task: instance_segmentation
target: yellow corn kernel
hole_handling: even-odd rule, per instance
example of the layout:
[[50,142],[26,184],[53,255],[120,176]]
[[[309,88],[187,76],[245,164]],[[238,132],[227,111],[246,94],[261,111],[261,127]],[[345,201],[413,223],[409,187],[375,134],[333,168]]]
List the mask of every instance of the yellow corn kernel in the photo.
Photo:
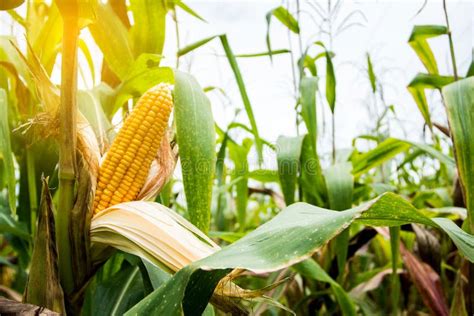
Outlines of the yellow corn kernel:
[[170,88],[165,84],[159,84],[145,93],[140,99],[124,123],[101,166],[99,173],[98,186],[94,201],[94,215],[112,205],[136,199],[146,180],[152,162],[156,155],[167,127],[173,103]]

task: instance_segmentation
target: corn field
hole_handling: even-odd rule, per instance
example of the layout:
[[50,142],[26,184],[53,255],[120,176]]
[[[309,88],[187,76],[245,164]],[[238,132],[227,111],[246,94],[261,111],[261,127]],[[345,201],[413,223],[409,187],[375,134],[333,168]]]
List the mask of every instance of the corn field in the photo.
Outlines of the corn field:
[[[456,41],[472,42],[472,33],[456,34],[449,23],[473,17],[450,14],[451,0],[433,1],[443,23],[418,24],[416,19],[432,1],[422,1],[414,13],[404,44],[418,67],[415,76],[395,88],[405,90],[411,102],[386,97],[392,87],[374,49],[352,62],[359,66],[351,68],[341,58],[336,43],[341,33],[369,22],[363,11],[343,0],[308,0],[266,1],[274,5],[259,18],[266,27],[266,34],[248,34],[249,41],[258,38],[265,50],[242,52],[231,36],[212,26],[193,1],[169,0],[0,0],[0,315],[456,315],[474,315],[474,61],[461,60]],[[271,101],[266,105],[256,103],[251,86],[260,79],[249,76],[243,64],[250,59],[275,68],[285,58],[286,93],[264,84],[267,95],[288,95],[286,129],[276,123]],[[347,134],[336,118],[349,117],[366,110],[370,118],[356,136]],[[364,88],[368,91],[364,100],[350,100],[353,112],[341,111],[342,96]],[[182,29],[207,24],[211,31],[206,38],[189,38]],[[199,75],[217,66],[224,77],[213,78],[216,85],[204,85]],[[399,114],[401,108],[420,119],[417,128],[408,127]],[[194,57],[212,44],[214,54],[206,57],[214,62],[193,64]],[[340,84],[348,71],[360,78],[345,92]],[[214,0],[208,6],[233,8],[236,3]],[[271,126],[280,136],[270,140],[262,126]],[[223,124],[219,109],[223,106],[232,117]],[[348,148],[337,141],[342,133],[352,141]],[[232,25],[248,29],[236,13]],[[266,123],[255,111],[259,106],[265,106]],[[393,131],[410,128],[405,139]],[[413,136],[415,129],[423,132],[419,142]],[[371,4],[382,8],[388,5],[382,1]]]

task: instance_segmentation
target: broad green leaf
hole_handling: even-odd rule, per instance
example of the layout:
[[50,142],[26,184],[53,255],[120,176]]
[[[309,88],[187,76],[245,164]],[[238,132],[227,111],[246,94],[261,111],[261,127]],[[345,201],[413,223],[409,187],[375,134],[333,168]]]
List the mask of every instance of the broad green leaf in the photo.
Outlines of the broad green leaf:
[[5,90],[0,89],[0,148],[3,158],[4,169],[8,187],[8,196],[9,206],[13,217],[16,217],[16,183],[15,170],[12,150],[10,136],[10,130],[8,118],[8,109],[7,96]]
[[311,141],[311,145],[316,149],[317,139],[317,125],[316,102],[316,95],[318,80],[316,77],[303,77],[300,84],[300,93],[301,113],[309,135]]
[[114,73],[121,79],[124,79],[128,74],[134,58],[130,41],[129,40],[128,31],[120,19],[115,13],[110,4],[104,4],[102,3],[97,5],[96,9],[98,18],[88,27],[96,43],[102,51],[105,60]]
[[292,269],[293,269],[304,277],[322,282],[329,283],[334,294],[344,315],[356,315],[356,308],[353,301],[345,290],[334,280],[329,276],[326,272],[315,260],[311,259],[307,259],[293,266]]
[[332,59],[329,54],[330,53],[326,52],[326,62],[327,60],[326,69],[326,96],[328,103],[330,106],[332,112],[334,113],[335,106],[336,102],[336,80],[333,63],[332,64]]
[[300,31],[299,25],[297,20],[288,12],[286,8],[280,6],[276,8],[267,13],[267,22],[269,26],[270,22],[270,20],[273,15],[276,18],[291,31],[294,33],[298,34]]
[[324,48],[325,52],[326,62],[326,98],[329,105],[332,113],[334,113],[335,106],[336,102],[336,80],[334,68],[332,60],[333,54],[327,50],[325,46],[322,42],[318,41],[315,44],[320,46]]
[[209,234],[210,237],[214,238],[218,238],[223,240],[229,243],[232,243],[245,236],[245,232],[228,232],[214,231],[210,231]]
[[79,111],[83,114],[89,123],[92,127],[97,138],[100,148],[104,150],[104,145],[111,143],[115,136],[115,132],[111,123],[107,118],[101,106],[100,102],[97,98],[92,92],[88,91],[78,91],[77,98],[77,102]]
[[113,115],[126,101],[133,97],[139,97],[150,88],[162,82],[173,84],[174,82],[174,78],[173,69],[166,67],[159,67],[159,64],[161,57],[154,54],[142,54],[133,63],[127,75],[125,76],[123,81],[117,89],[115,102],[114,106],[111,110],[111,112],[105,112],[109,117]]
[[166,29],[166,11],[165,1],[159,0],[130,0],[130,8],[133,14],[134,23],[130,30],[131,37],[134,56],[137,57],[144,53],[161,54],[164,44]]
[[312,144],[312,140],[308,134],[306,134],[303,141],[300,160],[301,167],[300,174],[300,183],[303,195],[303,199],[304,201],[317,206],[324,206],[324,203],[327,192],[326,186],[318,155],[315,148],[316,144]]
[[236,197],[237,216],[239,224],[239,228],[242,232],[245,228],[247,207],[248,201],[248,176],[249,168],[248,161],[247,157],[252,145],[252,141],[248,138],[243,141],[242,145],[239,145],[231,141],[228,144],[230,157],[234,164],[234,169],[232,173],[232,179],[234,180],[239,179],[235,184],[237,196]]
[[298,173],[299,173],[301,150],[303,142],[304,136],[291,137],[281,136],[277,139],[277,155],[278,171],[283,194],[287,205],[293,204],[295,200],[295,193]]
[[24,223],[16,221],[8,214],[6,213],[7,211],[1,207],[0,208],[0,230],[1,234],[8,233],[26,240],[30,240],[30,236],[24,224]]
[[[227,143],[232,140],[230,139],[228,131],[224,132],[217,128],[219,134],[223,134],[221,144],[217,155],[216,166],[216,174],[217,184],[219,189],[224,187],[226,180],[225,167],[225,162],[227,147]],[[215,221],[216,225],[219,230],[225,230],[227,222],[224,215],[224,211],[227,205],[226,192],[220,189],[217,195],[217,205]]]
[[375,148],[352,159],[353,165],[353,174],[356,176],[363,174],[369,170],[375,167],[380,165],[386,161],[391,159],[400,153],[407,151],[410,147],[409,143],[401,142],[397,139],[389,138],[381,143]]
[[142,261],[147,271],[148,275],[153,287],[153,289],[157,289],[158,288],[163,284],[170,279],[171,275],[168,273],[149,262],[149,261],[142,259]]
[[417,25],[414,26],[408,42],[412,48],[414,50],[425,67],[430,74],[438,74],[438,69],[437,65],[436,60],[430,47],[427,41],[428,38],[436,37],[442,35],[447,34],[448,30],[445,26],[435,25]]
[[79,38],[78,41],[78,47],[82,52],[87,62],[89,69],[91,73],[92,81],[93,81],[92,84],[95,85],[95,69],[93,59],[90,51],[89,48],[86,43],[83,39]]
[[[340,163],[333,165],[327,169],[324,172],[330,209],[339,211],[352,208],[354,182],[354,178],[351,172],[352,171],[352,167],[350,163],[346,162],[347,163]],[[347,229],[340,234],[340,235],[336,237],[334,245],[337,257],[338,269],[340,275],[343,273],[346,262],[349,239],[349,230]]]
[[32,82],[30,81],[30,77],[26,66],[24,62],[20,58],[17,52],[12,44],[18,45],[14,37],[4,36],[0,36],[0,61],[7,61],[13,64],[15,68],[21,77],[26,81],[28,86],[33,86]]
[[227,58],[230,66],[234,74],[244,106],[246,112],[255,138],[255,142],[259,159],[259,163],[263,162],[263,142],[259,135],[258,130],[251,103],[247,93],[246,89],[240,69],[237,62],[236,57],[233,53],[228,41],[227,37],[224,33],[223,35],[217,35],[209,37],[189,45],[183,48],[178,51],[178,56],[181,56],[207,43],[213,39],[219,37]]
[[33,50],[38,56],[47,73],[51,74],[59,49],[63,35],[63,22],[59,10],[54,2],[50,8],[47,20],[40,26],[33,26],[40,29],[37,37],[33,39],[29,38],[32,44]]
[[354,178],[352,174],[352,167],[350,163],[339,163],[329,167],[324,173],[328,195],[329,201],[329,205],[331,209],[339,211],[351,208],[352,204],[352,199],[354,183]]
[[253,134],[254,134],[256,147],[259,159],[259,163],[263,162],[263,147],[261,138],[260,138],[255,118],[253,112],[252,106],[250,102],[242,76],[235,56],[232,51],[227,39],[227,35],[219,35],[220,39],[228,60],[235,77],[242,99],[252,130]]
[[377,81],[374,71],[373,66],[370,55],[367,52],[367,70],[369,79],[371,86],[373,94],[374,93],[376,92],[376,79]]
[[415,147],[419,149],[448,166],[449,167],[453,167],[454,163],[453,159],[432,147],[428,145],[411,142],[394,138],[388,138],[381,143],[375,148],[365,153],[356,156],[352,158],[353,168],[353,174],[356,176],[363,174],[369,170],[380,165],[401,153],[406,151],[411,147]]
[[266,41],[268,50],[268,54],[271,60],[272,58],[272,54],[270,34],[270,28],[272,17],[276,18],[285,26],[294,33],[299,34],[300,30],[298,21],[287,11],[287,9],[282,6],[280,6],[274,9],[273,9],[267,13],[266,18],[267,26]]
[[278,171],[276,170],[262,169],[258,169],[249,172],[249,178],[260,182],[265,183],[278,182],[279,180]]
[[474,261],[474,236],[463,231],[449,220],[432,220],[423,215],[403,198],[391,193],[387,193],[362,205],[343,211],[333,211],[317,207],[304,203],[296,203],[283,210],[271,220],[230,245],[205,258],[191,264],[178,272],[165,284],[128,311],[126,315],[144,314],[169,315],[179,315],[184,311],[194,313],[198,314],[203,311],[218,281],[232,269],[239,268],[261,273],[275,271],[301,262],[355,221],[365,224],[379,226],[398,226],[409,223],[418,223],[440,228],[451,236],[459,250],[469,261]]
[[210,103],[207,97],[196,80],[191,75],[177,71],[175,73],[175,89],[174,93],[175,103],[175,115],[177,135],[177,139],[179,147],[184,187],[186,197],[188,212],[192,223],[204,232],[208,232],[210,221],[210,213],[212,190],[212,184],[214,175],[216,158],[215,149],[215,131],[213,118]]
[[447,86],[443,89],[443,94],[448,114],[448,118],[452,137],[454,145],[454,149],[459,177],[463,189],[463,193],[468,212],[469,231],[474,234],[474,157],[472,153],[474,152],[474,140],[473,136],[474,126],[474,78],[470,77]]
[[90,300],[86,302],[87,309],[83,310],[83,315],[87,316],[100,315],[121,315],[125,312],[132,306],[141,300],[144,296],[143,284],[138,267],[131,266],[125,262],[121,262],[118,271],[112,271],[109,276],[101,278],[97,282],[90,294]]
[[410,83],[407,88],[411,94],[415,101],[427,125],[432,129],[432,124],[431,119],[428,102],[427,102],[425,93],[425,89],[440,89],[444,86],[450,83],[454,82],[454,78],[449,76],[443,76],[432,74],[427,74],[419,73]]

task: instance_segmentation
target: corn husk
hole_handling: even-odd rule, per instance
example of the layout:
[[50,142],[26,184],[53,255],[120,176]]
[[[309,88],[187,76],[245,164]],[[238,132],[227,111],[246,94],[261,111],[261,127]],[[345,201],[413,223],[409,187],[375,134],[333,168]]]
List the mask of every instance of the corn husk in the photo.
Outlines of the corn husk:
[[220,249],[213,241],[178,214],[162,205],[154,202],[135,201],[119,204],[111,207],[94,216],[91,223],[91,240],[92,244],[91,255],[94,262],[100,261],[103,257],[104,247],[110,246],[143,258],[171,272],[175,272],[187,265],[211,254]]

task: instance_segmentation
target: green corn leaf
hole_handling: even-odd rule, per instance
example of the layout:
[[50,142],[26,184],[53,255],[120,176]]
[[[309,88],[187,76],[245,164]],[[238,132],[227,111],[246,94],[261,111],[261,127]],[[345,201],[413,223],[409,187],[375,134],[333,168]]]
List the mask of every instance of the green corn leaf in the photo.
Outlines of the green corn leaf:
[[59,49],[63,35],[63,25],[61,15],[55,3],[52,4],[47,20],[43,24],[43,25],[37,29],[38,35],[32,38],[30,36],[29,40],[32,44],[33,50],[38,56],[47,73],[51,74]]
[[229,151],[230,157],[234,164],[234,169],[232,175],[232,180],[240,179],[235,184],[237,196],[236,195],[237,216],[239,224],[239,228],[241,231],[244,230],[246,221],[246,215],[248,200],[248,174],[249,170],[248,161],[247,157],[252,145],[252,141],[248,138],[243,141],[241,146],[232,141],[228,142]]
[[317,137],[317,125],[316,102],[316,95],[318,80],[316,77],[303,77],[300,84],[300,93],[301,113],[309,135],[311,141],[311,145],[316,149]]
[[261,138],[260,138],[255,118],[253,112],[252,106],[250,102],[242,76],[235,56],[232,51],[227,39],[227,35],[219,35],[220,39],[230,65],[235,77],[241,95],[245,110],[247,114],[254,135],[257,152],[259,159],[259,163],[263,162],[263,147]]
[[[339,163],[331,166],[324,172],[330,209],[338,211],[348,209],[352,207],[354,181],[354,177],[352,174],[352,167],[350,163],[346,162],[344,163]],[[338,269],[340,276],[343,272],[346,263],[349,240],[349,230],[345,229],[340,235],[336,237],[334,245],[336,250]]]
[[426,101],[425,89],[440,89],[444,86],[450,83],[454,82],[454,78],[449,76],[443,76],[432,74],[427,74],[419,73],[410,83],[407,88],[411,94],[417,105],[426,123],[431,129],[432,127],[431,117],[427,100]]
[[128,31],[120,19],[115,13],[110,4],[98,4],[96,8],[97,14],[100,18],[97,19],[88,27],[96,43],[102,51],[105,60],[113,72],[121,79],[125,78],[128,74],[134,59],[132,45],[129,39]]
[[110,109],[106,108],[106,113],[109,118],[128,100],[133,97],[139,97],[150,88],[162,82],[173,84],[174,82],[174,78],[173,69],[166,67],[159,67],[159,63],[161,59],[160,55],[150,54],[142,54],[134,62],[129,70],[129,72],[124,78],[123,82],[117,87],[115,102],[113,108]]
[[474,78],[470,77],[447,86],[443,89],[443,94],[447,109],[448,115],[455,151],[456,161],[461,184],[463,188],[464,197],[468,212],[469,232],[474,233],[474,158],[472,154],[474,151],[474,139],[472,136],[474,129]]
[[[142,279],[138,267],[132,266],[124,260],[118,267],[119,271],[110,271],[110,275],[106,276],[103,272],[101,278],[97,278],[96,283],[93,287],[93,291],[90,291],[90,299],[85,302],[82,312],[83,316],[104,315],[121,315],[143,298],[145,294],[144,292]],[[159,269],[155,267],[153,269]]]
[[278,50],[274,50],[269,52],[269,51],[258,53],[240,54],[236,54],[235,57],[242,58],[265,57],[264,56],[283,54],[290,53],[290,50],[286,49],[280,49]]
[[283,194],[287,205],[291,205],[295,200],[295,193],[298,173],[299,173],[301,150],[303,143],[304,136],[292,137],[280,136],[277,140],[277,157],[278,171]]
[[7,210],[0,207],[0,231],[3,233],[8,233],[26,240],[30,240],[30,235],[24,224],[13,219],[10,214],[7,214]]
[[393,138],[388,138],[382,142],[375,148],[365,153],[352,157],[353,169],[353,174],[356,176],[363,174],[369,170],[376,167],[393,158],[400,153],[405,152],[411,147],[419,149],[448,166],[449,167],[454,167],[454,160],[450,157],[430,146],[425,144],[421,144]]
[[89,48],[86,43],[83,39],[79,38],[78,41],[78,47],[82,52],[86,60],[88,66],[91,73],[92,80],[92,84],[95,85],[95,69],[93,59],[90,51]]
[[139,57],[142,53],[161,54],[162,52],[165,38],[166,28],[166,15],[167,11],[165,5],[165,1],[155,0],[132,0],[130,3],[130,8],[133,14],[134,19],[134,23],[130,30],[134,56]]
[[269,183],[273,182],[277,183],[279,180],[278,171],[276,170],[262,169],[255,169],[257,170],[250,171],[248,175],[250,179],[251,179],[264,183]]
[[190,44],[178,50],[177,55],[179,57],[183,56],[192,51],[204,45],[220,35],[213,35],[215,36],[211,36],[198,41]]
[[115,132],[113,128],[112,123],[108,120],[98,99],[92,92],[88,91],[78,91],[77,98],[77,102],[79,111],[83,114],[89,123],[92,127],[97,138],[100,148],[106,144],[111,144],[111,143],[115,137]]
[[427,41],[427,39],[447,34],[448,30],[447,27],[438,25],[416,25],[413,29],[409,39],[409,44],[418,56],[420,60],[430,74],[438,74],[438,67],[433,53]]
[[297,20],[288,12],[286,8],[280,6],[276,8],[267,13],[267,22],[269,26],[270,22],[268,21],[272,16],[276,18],[291,31],[294,33],[298,34],[300,31],[299,25]]
[[298,273],[307,278],[322,282],[329,283],[334,294],[337,300],[344,315],[356,315],[356,308],[353,301],[345,290],[334,280],[329,276],[326,272],[315,260],[311,259],[307,259],[297,264],[292,267]]
[[216,159],[215,149],[215,131],[213,118],[210,103],[207,97],[195,79],[190,75],[182,72],[176,71],[175,76],[176,81],[174,94],[175,102],[175,109],[174,113],[176,122],[177,140],[179,145],[184,187],[189,215],[192,223],[204,232],[208,232],[210,221],[210,213],[212,193],[212,184],[214,175]]
[[325,50],[324,54],[326,58],[326,98],[329,105],[332,113],[334,113],[335,106],[336,102],[336,78],[333,64],[332,59],[334,55],[326,49],[325,45],[320,41],[319,41],[314,44],[321,46]]
[[443,230],[450,236],[462,254],[470,261],[474,261],[474,236],[463,231],[450,220],[430,219],[421,213],[403,198],[392,193],[387,193],[362,205],[343,211],[332,211],[302,203],[296,203],[283,210],[271,220],[232,244],[207,257],[184,268],[177,273],[165,284],[128,311],[126,315],[147,314],[168,315],[195,314],[202,313],[219,279],[235,268],[245,269],[258,273],[265,273],[282,269],[307,259],[314,252],[345,229],[354,221],[373,226],[398,226],[409,223],[425,224]]
[[324,175],[326,182],[327,192],[328,190],[329,205],[331,209],[339,211],[351,208],[352,204],[352,200],[354,183],[354,178],[352,174],[352,167],[350,163],[339,163],[332,166],[325,170]]
[[255,118],[250,100],[248,96],[241,72],[237,62],[236,57],[233,52],[228,42],[227,36],[224,34],[209,37],[189,45],[183,48],[178,51],[178,56],[182,56],[198,48],[212,40],[217,37],[219,37],[227,58],[230,66],[234,74],[244,106],[246,112],[251,126],[253,135],[254,135],[257,152],[259,159],[259,163],[263,162],[263,140],[260,138]]
[[180,0],[173,0],[174,4],[179,7],[184,11],[194,17],[202,21],[207,23],[207,21],[201,16],[187,5],[182,1]]
[[272,58],[272,54],[270,34],[270,28],[272,17],[276,18],[285,26],[292,32],[299,35],[300,30],[298,21],[287,11],[287,9],[282,6],[280,6],[274,9],[273,9],[267,13],[266,18],[267,26],[266,41],[268,50],[268,54],[271,60]]
[[303,141],[300,160],[301,167],[300,174],[300,183],[303,195],[303,200],[311,204],[318,206],[324,206],[325,197],[327,196],[327,191],[325,182],[318,155],[315,146],[317,144],[312,144],[312,140],[308,134],[306,134]]
[[373,66],[370,55],[367,52],[367,70],[369,79],[371,86],[373,94],[374,93],[376,92],[376,79],[377,81],[374,71]]
[[16,217],[16,184],[15,169],[11,144],[10,135],[10,130],[8,118],[8,107],[7,96],[5,90],[0,89],[0,149],[3,157],[3,161],[5,173],[5,176],[7,180],[8,192],[8,196],[9,206],[13,217]]

